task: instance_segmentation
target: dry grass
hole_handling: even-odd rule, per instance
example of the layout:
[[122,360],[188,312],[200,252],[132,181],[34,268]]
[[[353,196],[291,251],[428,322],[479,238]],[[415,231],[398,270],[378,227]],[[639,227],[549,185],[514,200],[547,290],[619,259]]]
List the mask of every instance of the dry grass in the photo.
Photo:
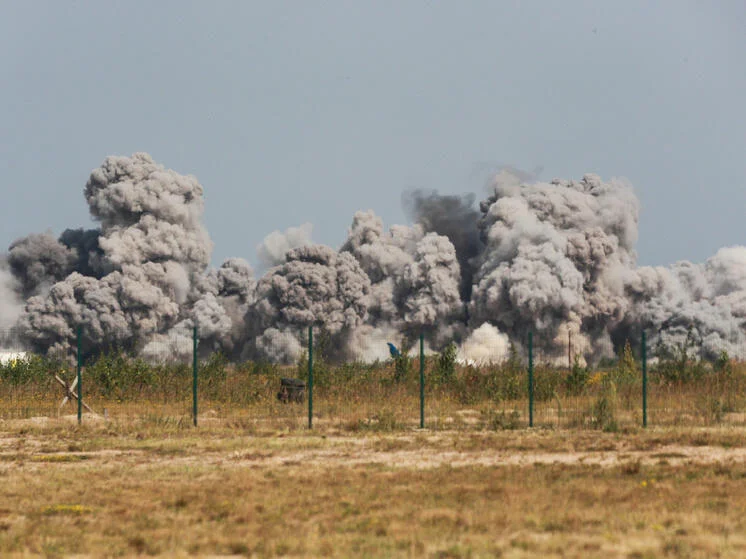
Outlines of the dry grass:
[[419,430],[419,392],[415,372],[395,383],[391,366],[325,369],[318,371],[313,432],[307,430],[307,407],[281,403],[275,398],[281,376],[298,376],[295,368],[258,370],[216,365],[201,377],[199,428],[192,428],[189,369],[175,369],[166,376],[116,387],[88,380],[85,399],[99,414],[86,414],[80,427],[69,403],[58,418],[59,389],[42,369],[23,378],[7,377],[0,393],[0,556],[168,556],[497,557],[740,557],[746,555],[746,488],[746,439],[736,426],[744,426],[744,366],[734,364],[727,375],[713,373],[692,383],[650,382],[649,430],[641,429],[640,382],[603,383],[604,373],[594,373],[580,392],[566,388],[565,371],[537,369],[536,429],[528,430],[524,371],[460,369],[446,384],[428,384],[426,402],[427,430]]
[[[389,431],[413,428],[419,424],[419,389],[415,367],[397,383],[392,362],[373,365],[349,364],[334,367],[322,364],[316,372],[314,419],[318,428],[339,428],[358,432]],[[428,429],[497,430],[527,427],[528,407],[525,370],[520,367],[457,367],[449,381],[438,383],[436,364],[431,358],[426,366],[426,419]],[[97,364],[84,372],[85,401],[98,413],[122,421],[150,420],[177,426],[191,422],[191,373],[188,367],[175,365],[159,370],[118,358],[104,358],[104,365]],[[556,429],[601,429],[624,432],[642,424],[641,388],[639,375],[618,379],[610,391],[603,379],[614,374],[614,370],[593,372],[579,389],[572,389],[567,370],[538,366],[536,373],[535,426]],[[307,408],[300,404],[282,404],[276,400],[280,376],[304,376],[303,368],[252,364],[231,365],[215,359],[205,364],[200,372],[199,404],[202,421],[229,420],[258,428],[297,429],[307,424]],[[722,372],[708,369],[701,377],[685,382],[671,382],[651,373],[648,395],[648,419],[651,426],[687,426],[746,425],[746,363],[731,363]],[[44,361],[34,361],[21,371],[8,366],[0,374],[0,419],[57,417],[62,391],[46,372]],[[74,403],[69,403],[62,413],[74,413]],[[72,380],[72,371],[58,372]]]
[[589,431],[410,431],[386,433],[327,428],[322,433],[248,426],[218,419],[197,429],[142,418],[124,421],[90,421],[81,428],[66,419],[45,421],[17,420],[0,423],[0,556],[86,556],[193,555],[378,557],[742,557],[746,552],[746,439],[734,428],[634,430],[624,434]]

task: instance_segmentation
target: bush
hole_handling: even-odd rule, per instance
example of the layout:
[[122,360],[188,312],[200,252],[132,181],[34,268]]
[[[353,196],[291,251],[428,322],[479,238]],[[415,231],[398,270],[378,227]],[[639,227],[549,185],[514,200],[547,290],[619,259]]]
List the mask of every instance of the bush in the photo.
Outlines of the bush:
[[101,355],[93,362],[86,366],[86,376],[92,381],[100,396],[122,400],[131,398],[148,388],[159,385],[162,380],[160,375],[156,374],[157,368],[149,365],[141,359],[131,358],[120,352],[110,352]]
[[398,356],[394,358],[395,367],[394,374],[394,382],[401,382],[405,380],[409,377],[412,370],[412,360],[404,350]]
[[699,343],[695,338],[691,325],[684,341],[674,346],[668,346],[659,340],[654,351],[654,355],[660,361],[652,372],[660,381],[673,384],[684,383],[700,380],[706,372],[705,364],[700,360],[694,359],[698,351]]
[[591,424],[595,429],[599,429],[608,432],[614,432],[618,431],[618,425],[616,417],[617,401],[617,395],[616,386],[613,380],[606,376],[603,381],[602,389],[601,393],[593,406],[591,416]]
[[433,377],[435,383],[443,384],[450,383],[454,378],[456,371],[457,345],[451,341],[443,350],[438,357],[436,368]]
[[0,382],[14,387],[34,383],[47,383],[52,381],[49,371],[60,371],[68,368],[61,362],[36,355],[28,355],[22,358],[10,361],[4,364],[0,364]]
[[728,377],[732,375],[733,369],[729,354],[724,350],[720,352],[720,353],[713,364],[713,367],[715,372],[723,374]]
[[566,390],[569,395],[578,395],[583,392],[590,378],[590,368],[581,366],[579,356],[576,356],[570,373],[565,380],[565,386]]
[[[566,379],[565,373],[563,370],[548,366],[544,365],[534,368],[534,397],[537,402],[545,402],[553,399]],[[527,373],[524,371],[523,376],[526,381],[524,390],[526,395],[528,388],[527,379]]]
[[635,383],[639,377],[637,364],[635,360],[630,342],[627,341],[621,353],[615,368],[612,373],[612,378],[616,386],[628,386]]

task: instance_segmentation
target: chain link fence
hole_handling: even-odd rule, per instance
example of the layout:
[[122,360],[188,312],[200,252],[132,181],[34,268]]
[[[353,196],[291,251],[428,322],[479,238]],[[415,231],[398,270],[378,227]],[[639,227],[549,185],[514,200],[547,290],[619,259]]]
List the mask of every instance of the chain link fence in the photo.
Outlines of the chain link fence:
[[568,332],[566,350],[554,339],[544,339],[538,331],[522,344],[512,344],[500,362],[474,362],[461,358],[454,343],[437,353],[429,351],[423,338],[402,342],[391,341],[387,358],[365,361],[332,359],[327,336],[311,328],[274,339],[277,345],[300,344],[299,354],[293,362],[251,361],[231,362],[198,336],[162,337],[149,345],[146,357],[123,348],[73,347],[63,357],[47,357],[24,351],[20,336],[11,329],[0,334],[0,419],[40,421],[57,416],[77,421],[78,396],[82,393],[81,421],[163,422],[177,426],[220,424],[263,430],[308,428],[345,431],[384,431],[414,429],[514,429],[523,428],[623,430],[643,426],[703,426],[719,424],[746,425],[746,365],[723,352],[703,359],[693,347],[649,348],[642,335],[591,347],[580,337]]

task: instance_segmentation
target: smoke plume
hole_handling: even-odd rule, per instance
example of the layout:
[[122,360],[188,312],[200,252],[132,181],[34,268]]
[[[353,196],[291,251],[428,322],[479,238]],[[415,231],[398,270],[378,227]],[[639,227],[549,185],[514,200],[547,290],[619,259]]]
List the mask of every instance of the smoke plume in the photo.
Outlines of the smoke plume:
[[157,360],[189,355],[195,327],[203,354],[220,351],[232,359],[263,359],[292,364],[302,354],[307,326],[316,326],[329,359],[388,359],[387,341],[408,347],[423,332],[429,349],[438,351],[454,340],[460,345],[459,358],[467,362],[493,362],[506,358],[511,344],[520,349],[530,331],[545,356],[564,356],[569,333],[576,351],[590,357],[606,355],[645,328],[654,346],[666,347],[696,346],[702,357],[715,357],[722,351],[746,359],[746,246],[723,248],[701,265],[683,261],[669,267],[637,267],[636,251],[639,204],[631,186],[625,180],[586,175],[580,180],[541,181],[512,169],[502,169],[491,182],[489,195],[476,207],[472,196],[445,196],[426,191],[409,192],[402,200],[414,224],[388,227],[372,210],[356,212],[340,250],[311,243],[311,224],[270,234],[256,249],[266,272],[257,279],[247,261],[232,257],[216,270],[209,267],[212,244],[203,223],[203,189],[195,177],[182,175],[155,163],[149,155],[140,152],[128,157],[108,157],[90,176],[83,192],[97,229],[67,229],[58,239],[49,233],[31,234],[13,242],[0,261],[0,326],[17,326],[27,347],[36,352],[70,354],[79,326],[88,352],[120,347]]
[[[63,352],[69,351],[78,325],[83,329],[86,345],[93,347],[119,347],[135,349],[145,344],[151,336],[165,331],[177,323],[194,281],[207,268],[212,244],[201,222],[203,207],[203,189],[194,177],[180,175],[157,164],[147,154],[138,153],[130,157],[109,157],[91,175],[83,191],[91,214],[101,224],[98,231],[66,231],[59,242],[49,235],[32,235],[12,244],[9,254],[10,266],[22,286],[23,297],[29,297],[19,324],[33,350]],[[46,293],[46,283],[52,284]]]
[[286,253],[292,249],[311,244],[311,238],[313,227],[311,223],[305,223],[298,227],[291,227],[283,232],[275,231],[266,236],[262,242],[257,247],[257,255],[260,262],[265,268],[268,268],[282,264],[285,260]]
[[463,301],[468,301],[471,297],[474,260],[483,248],[477,227],[479,212],[474,206],[475,195],[457,196],[449,196],[439,195],[436,191],[429,192],[419,190],[406,193],[403,197],[403,204],[408,214],[413,220],[421,225],[426,232],[434,232],[448,238],[454,246],[461,271],[460,292]]
[[6,330],[13,327],[23,312],[23,305],[22,300],[17,293],[22,289],[18,285],[4,258],[0,257],[0,329]]

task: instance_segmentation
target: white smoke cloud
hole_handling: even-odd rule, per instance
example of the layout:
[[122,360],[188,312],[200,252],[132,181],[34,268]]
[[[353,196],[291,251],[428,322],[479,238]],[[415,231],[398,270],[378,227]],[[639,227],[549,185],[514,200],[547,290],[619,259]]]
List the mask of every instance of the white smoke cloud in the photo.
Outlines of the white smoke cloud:
[[485,323],[480,326],[471,332],[459,349],[457,356],[459,361],[474,365],[497,364],[501,363],[508,358],[510,349],[510,341],[507,335],[503,334],[494,326],[488,323]]

